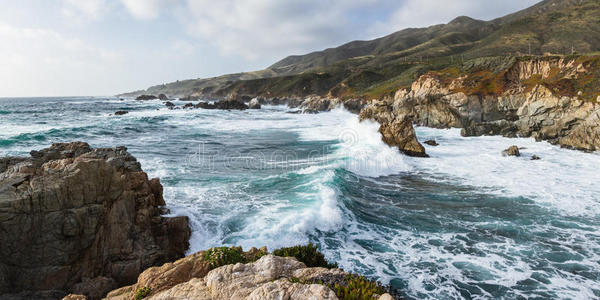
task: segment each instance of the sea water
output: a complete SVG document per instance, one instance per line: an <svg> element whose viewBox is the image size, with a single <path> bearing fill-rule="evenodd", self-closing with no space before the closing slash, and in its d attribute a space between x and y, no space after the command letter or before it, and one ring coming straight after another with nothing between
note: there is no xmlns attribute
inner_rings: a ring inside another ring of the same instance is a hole
<svg viewBox="0 0 600 300"><path fill-rule="evenodd" d="M293 114L284 106L265 106L260 110L232 111L210 110L168 110L161 101L140 101L105 98L60 98L0 99L0 156L27 155L30 150L45 148L55 142L84 141L95 147L127 146L151 177L159 177L165 188L165 199L173 215L189 215L193 232L189 253L220 245L266 246L270 249L311 242L318 244L329 260L337 262L346 270L359 273L393 286L407 299L571 298L583 300L600 296L600 154L568 150L529 139L510 139L499 137L461 137L458 130L416 128L419 140L436 139L438 147L425 146L430 158L410 158L383 143L373 122L358 122L358 117L342 109L314 115ZM513 144L523 148L521 157L503 157L500 152ZM113 116L116 110L130 111L125 116ZM543 159L530 160L533 153Z"/></svg>

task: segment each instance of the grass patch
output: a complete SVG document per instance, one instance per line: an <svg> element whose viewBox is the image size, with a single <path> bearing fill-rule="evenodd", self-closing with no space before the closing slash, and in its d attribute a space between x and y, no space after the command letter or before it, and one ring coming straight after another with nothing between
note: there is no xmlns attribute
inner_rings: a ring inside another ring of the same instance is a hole
<svg viewBox="0 0 600 300"><path fill-rule="evenodd" d="M216 247L217 248L212 248L207 251L204 256L204 260L209 262L211 270L225 265L240 263L246 263L246 259L243 255L241 248Z"/></svg>

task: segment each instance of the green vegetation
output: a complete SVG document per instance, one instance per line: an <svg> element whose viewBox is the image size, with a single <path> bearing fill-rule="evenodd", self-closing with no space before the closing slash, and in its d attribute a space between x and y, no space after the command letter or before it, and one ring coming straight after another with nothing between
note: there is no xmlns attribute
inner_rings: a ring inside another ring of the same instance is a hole
<svg viewBox="0 0 600 300"><path fill-rule="evenodd" d="M376 282L369 280L362 276L354 275L347 275L346 281L348 282L344 285L338 284L333 285L333 290L336 294L339 299L344 300L353 300L372 299L376 295L380 295L386 292L383 286L382 286Z"/></svg>
<svg viewBox="0 0 600 300"><path fill-rule="evenodd" d="M273 251L273 255L284 257L295 257L299 261L304 263L308 267L315 267L334 268L338 268L337 264L328 262L322 253L318 251L318 247L310 243L308 245L302 246L297 246L285 248L281 248Z"/></svg>
<svg viewBox="0 0 600 300"><path fill-rule="evenodd" d="M141 287L136 291L135 295L134 300L140 300L145 298L150 295L151 291L150 288L143 286L145 287Z"/></svg>
<svg viewBox="0 0 600 300"><path fill-rule="evenodd" d="M243 255L241 248L216 247L210 249L205 253L204 260L208 261L210 265L211 269L226 265L240 263L246 263L246 259Z"/></svg>

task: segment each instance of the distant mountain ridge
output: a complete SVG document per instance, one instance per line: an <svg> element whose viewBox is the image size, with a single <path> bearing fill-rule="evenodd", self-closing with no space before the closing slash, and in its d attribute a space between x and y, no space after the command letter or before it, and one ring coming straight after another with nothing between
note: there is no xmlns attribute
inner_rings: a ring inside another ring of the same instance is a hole
<svg viewBox="0 0 600 300"><path fill-rule="evenodd" d="M368 41L354 41L337 47L302 55L289 56L260 71L225 75L215 78L186 80L152 87L146 90L129 93L123 95L131 96L147 93L164 93L171 96L199 95L204 96L220 96L235 90L234 86L239 86L239 81L270 79L259 81L265 84L290 81L283 77L302 74L309 79L295 78L302 82L309 80L312 86L323 84L311 82L317 79L317 74L327 74L331 84L324 84L331 90L344 81L359 81L359 86L350 90L344 86L336 88L348 89L343 94L350 94L376 96L379 92L394 88L394 84L405 85L407 81L414 80L414 75L435 67L432 62L464 60L481 57L553 53L557 54L586 53L600 51L600 4L599 0L544 0L533 6L515 13L489 21L478 20L464 16L459 17L446 24L435 25L425 28L408 28L380 38ZM315 89L311 87L307 91L318 93L332 92L324 88ZM421 68L415 69L415 64L420 64ZM253 81L253 85L262 84ZM386 83L388 87L380 87Z"/></svg>

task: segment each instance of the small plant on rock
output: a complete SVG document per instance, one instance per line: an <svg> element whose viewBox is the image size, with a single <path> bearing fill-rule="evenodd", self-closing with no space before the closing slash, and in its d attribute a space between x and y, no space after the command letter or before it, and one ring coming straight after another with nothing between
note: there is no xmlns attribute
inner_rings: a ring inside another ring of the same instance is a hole
<svg viewBox="0 0 600 300"><path fill-rule="evenodd" d="M135 300L140 300L145 298L150 295L151 291L150 288L143 286L145 287L141 287L138 289L137 290L135 294Z"/></svg>

